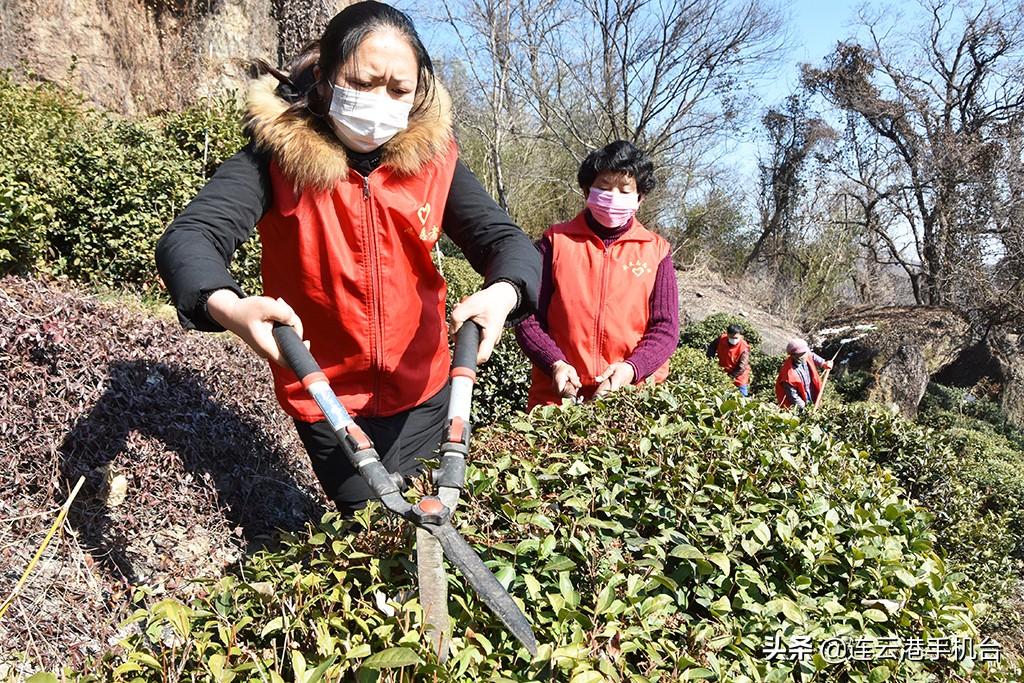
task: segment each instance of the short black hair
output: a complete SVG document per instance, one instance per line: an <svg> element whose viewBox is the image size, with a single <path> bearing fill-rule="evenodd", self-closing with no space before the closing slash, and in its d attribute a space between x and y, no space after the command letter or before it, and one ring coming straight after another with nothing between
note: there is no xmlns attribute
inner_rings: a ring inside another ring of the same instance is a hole
<svg viewBox="0 0 1024 683"><path fill-rule="evenodd" d="M743 329L741 325L737 324L729 324L726 331L728 335L741 334L743 333Z"/></svg>
<svg viewBox="0 0 1024 683"><path fill-rule="evenodd" d="M656 188L653 162L647 154L629 141L618 140L591 152L584 160L579 169L577 178L580 188L585 190L591 187L598 175L604 172L623 173L635 178L638 194L642 196L647 195Z"/></svg>

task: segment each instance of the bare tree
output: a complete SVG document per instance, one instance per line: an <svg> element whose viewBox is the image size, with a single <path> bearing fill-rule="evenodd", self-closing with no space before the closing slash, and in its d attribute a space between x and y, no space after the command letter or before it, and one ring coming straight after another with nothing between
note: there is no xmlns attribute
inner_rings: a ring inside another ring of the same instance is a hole
<svg viewBox="0 0 1024 683"><path fill-rule="evenodd" d="M448 30L453 39L447 52L438 59L455 102L456 123L464 158L505 209L529 232L536 234L578 207L578 197L574 181L578 161L538 132L537 119L516 83L515 72L522 62L520 35L524 29L526 15L557 17L557 0L445 0L439 7L432 7L434 20Z"/></svg>
<svg viewBox="0 0 1024 683"><path fill-rule="evenodd" d="M894 263L907 272L918 303L949 305L976 311L985 304L977 300L979 279L990 279L999 250L1004 249L1010 206L1020 201L1005 192L1009 168L1020 167L1019 150L1012 150L1005 132L1024 113L1024 65L1020 56L1024 41L1024 8L1017 2L960 3L947 0L933 0L922 5L928 18L919 33L905 37L886 30L878 17L863 17L867 44L840 43L823 68L804 67L803 83L847 115L855 135L841 164L853 198L862 206L862 217L880 261ZM1007 217L1000 228L999 215Z"/></svg>
<svg viewBox="0 0 1024 683"><path fill-rule="evenodd" d="M544 131L576 156L611 139L626 139L642 145L650 154L667 161L720 135L737 116L743 81L770 67L782 49L780 12L762 0L550 0L541 11L524 12L517 83L531 103Z"/></svg>
<svg viewBox="0 0 1024 683"><path fill-rule="evenodd" d="M517 13L521 8L517 0L465 0L456 8L451 0L443 0L441 20L453 30L465 59L462 63L478 100L478 109L465 108L456 111L461 125L472 130L485 142L498 203L508 212L509 206L502 155L502 150L513 126L510 116L512 108L510 87L512 64L512 44L514 27L519 23ZM487 117L472 116L477 111L483 111Z"/></svg>
<svg viewBox="0 0 1024 683"><path fill-rule="evenodd" d="M580 198L575 182L576 168L588 152L615 139L632 140L658 161L661 189L644 202L644 220L655 225L680 203L679 188L688 188L711 147L741 118L744 82L769 68L782 47L780 13L765 0L623 0L444 0L438 19L456 37L449 61L457 61L466 82L460 92L458 120L465 143L478 141L485 149L487 174L498 201L520 220L532 220L521 209L541 202L552 209L578 205Z"/></svg>
<svg viewBox="0 0 1024 683"><path fill-rule="evenodd" d="M768 156L759 163L761 179L759 205L761 216L761 233L745 261L744 267L748 268L761 257L772 259L779 257L794 258L795 253L786 246L792 236L794 215L804 190L804 170L809 157L818 145L835 137L835 132L822 119L808 115L806 104L801 97L795 95L788 97L784 109L770 109L761 120L769 139ZM772 245L771 253L766 253L768 245Z"/></svg>

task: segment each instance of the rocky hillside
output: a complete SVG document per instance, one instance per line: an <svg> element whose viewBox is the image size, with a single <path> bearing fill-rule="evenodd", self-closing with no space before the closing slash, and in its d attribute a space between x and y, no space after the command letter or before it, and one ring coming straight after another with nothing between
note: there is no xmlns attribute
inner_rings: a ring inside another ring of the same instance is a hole
<svg viewBox="0 0 1024 683"><path fill-rule="evenodd" d="M730 282L718 274L705 268L693 268L677 272L682 325L698 322L713 314L722 313L739 316L749 321L763 336L762 349L765 353L775 355L783 353L788 339L803 335L796 323L787 319L783 312L770 310L754 302L762 298L749 284Z"/></svg>
<svg viewBox="0 0 1024 683"><path fill-rule="evenodd" d="M83 0L71 3L54 0L6 0L0 4L0 67L70 86L107 110L133 115L184 107L208 93L219 94L240 86L246 70L243 61L260 56L272 62L286 59L317 34L332 15L351 2L345 0L209 0L197 3L174 0L107 2L100 0Z"/></svg>

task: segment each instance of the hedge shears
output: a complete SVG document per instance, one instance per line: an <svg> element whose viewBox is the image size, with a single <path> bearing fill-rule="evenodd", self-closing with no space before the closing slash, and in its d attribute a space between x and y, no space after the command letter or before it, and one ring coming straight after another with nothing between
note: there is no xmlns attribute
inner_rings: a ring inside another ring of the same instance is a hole
<svg viewBox="0 0 1024 683"><path fill-rule="evenodd" d="M451 524L451 516L464 485L471 428L470 413L480 332L476 323L469 321L462 325L458 333L451 368L451 391L444 438L440 446L440 466L431 473L438 495L423 497L413 505L401 494L405 484L402 474L389 472L382 463L371 440L352 418L335 395L326 376L291 326L275 323L273 334L288 365L320 408L349 461L365 480L386 509L417 526L418 565L424 565L424 546L435 539L451 562L456 566L488 607L510 632L532 655L536 655L537 641L528 620L483 561ZM419 568L421 592L430 587L435 597L439 591L445 595L444 619L447 623L446 581L437 556L437 566L435 572ZM441 650L441 633L434 633L435 645L442 660L447 649L446 643ZM426 621L438 628L438 623L430 619L425 605Z"/></svg>

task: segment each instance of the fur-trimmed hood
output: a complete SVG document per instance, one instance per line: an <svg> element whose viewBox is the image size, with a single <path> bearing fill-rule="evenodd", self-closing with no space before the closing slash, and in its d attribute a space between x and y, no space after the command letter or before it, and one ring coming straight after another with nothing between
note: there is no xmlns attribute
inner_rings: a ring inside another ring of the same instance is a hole
<svg viewBox="0 0 1024 683"><path fill-rule="evenodd" d="M328 190L339 180L347 177L349 168L346 149L326 124L308 110L289 112L290 104L275 93L279 82L272 76L264 76L253 81L249 88L246 107L246 125L258 147L270 151L285 175L294 182L298 190L307 189ZM434 80L432 101L409 119L409 126L381 147L381 165L390 167L402 175L413 175L447 149L452 139L452 121L450 97L439 81Z"/></svg>

